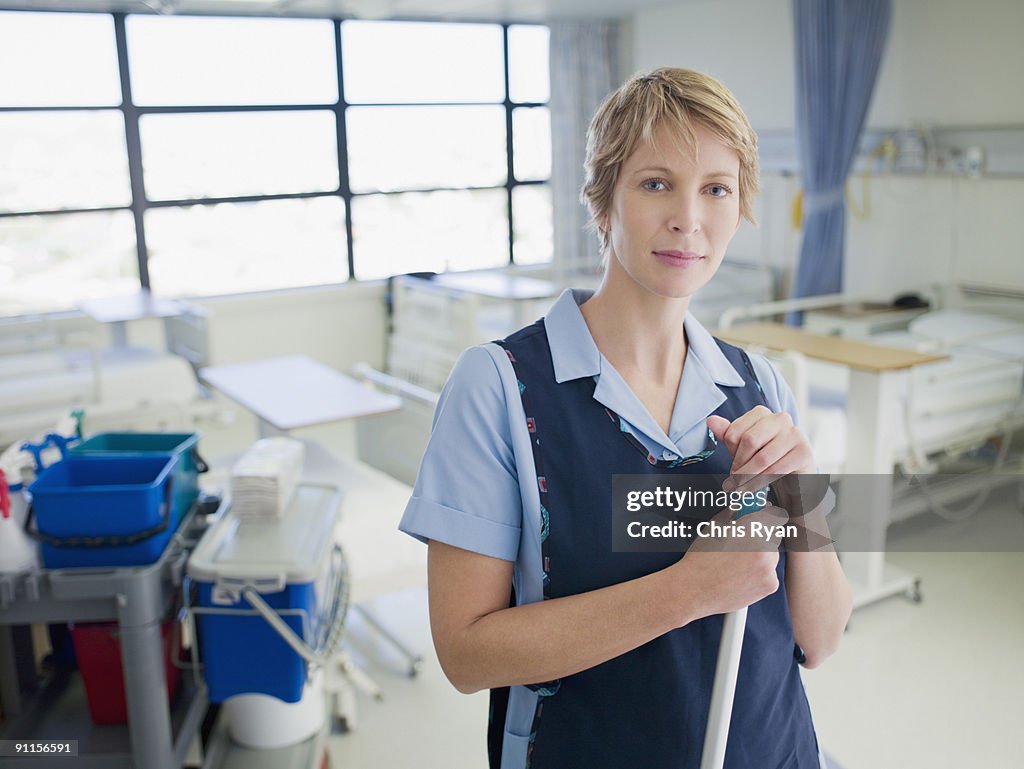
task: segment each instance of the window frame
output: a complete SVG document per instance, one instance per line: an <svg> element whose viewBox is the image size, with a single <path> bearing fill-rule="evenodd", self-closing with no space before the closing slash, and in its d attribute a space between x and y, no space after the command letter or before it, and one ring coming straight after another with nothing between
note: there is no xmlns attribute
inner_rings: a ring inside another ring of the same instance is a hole
<svg viewBox="0 0 1024 769"><path fill-rule="evenodd" d="M89 206L43 210L0 211L0 219L27 216L54 216L75 213L130 211L135 227L140 288L150 291L149 258L144 221L146 211L156 208L328 197L340 197L343 202L348 275L347 281L357 281L355 265L357 257L353 242L352 199L367 195L386 195L447 190L503 189L505 193L508 265L514 264L515 223L513 216L513 190L521 186L550 184L550 175L544 179L517 180L514 174L513 114L516 108L549 107L550 102L512 102L510 92L511 70L509 48L509 27L514 26L546 26L536 22L484 22L502 27L504 98L501 102L390 102L349 104L345 97L342 39L342 24L351 17L317 17L332 22L336 73L338 81L338 100L332 103L273 105L210 105L140 106L135 104L132 96L126 25L126 19L134 14L126 12L59 11L112 17L121 97L121 105L29 106L0 106L0 114L19 112L120 110L124 121L131 203L127 206ZM336 190L252 195L202 197L168 200L149 200L145 193L139 118L148 114L180 114L297 111L332 111L335 119L339 184ZM362 108L403 106L500 106L504 108L507 174L504 185L423 188L353 193L350 189L346 113L350 106ZM279 19L282 17L218 13L218 17ZM481 23L463 20L437 20L436 24ZM395 18L384 21L413 21L431 23L435 20ZM210 16L214 14L186 14L192 16Z"/></svg>

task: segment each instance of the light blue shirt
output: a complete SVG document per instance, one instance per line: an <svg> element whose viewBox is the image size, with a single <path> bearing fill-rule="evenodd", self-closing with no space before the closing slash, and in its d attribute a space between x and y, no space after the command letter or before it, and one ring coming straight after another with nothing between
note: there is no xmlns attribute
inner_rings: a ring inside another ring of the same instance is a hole
<svg viewBox="0 0 1024 769"><path fill-rule="evenodd" d="M539 552L540 510L533 456L515 376L504 350L492 343L469 348L461 355L442 392L434 417L432 434L399 529L424 541L432 539L474 552L517 563L516 573L540 574L531 563ZM624 424L656 458L669 460L704 450L707 436L706 419L727 399L720 386L742 386L745 380L723 354L710 333L688 312L683 323L689 344L667 435L595 344L579 308L593 292L566 289L547 314L545 323L557 383L590 376L596 381L594 398L620 416ZM761 355L748 355L772 412L787 411L796 422L798 418L792 393L773 365ZM520 589L540 600L539 581L531 579L516 587L522 603L529 602ZM523 519L535 523L527 526L530 542L522 542Z"/></svg>

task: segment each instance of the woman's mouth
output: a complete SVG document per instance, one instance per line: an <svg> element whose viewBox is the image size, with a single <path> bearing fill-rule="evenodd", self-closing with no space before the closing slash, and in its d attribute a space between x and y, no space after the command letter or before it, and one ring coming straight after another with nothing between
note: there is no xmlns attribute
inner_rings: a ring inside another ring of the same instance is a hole
<svg viewBox="0 0 1024 769"><path fill-rule="evenodd" d="M653 254L663 263L674 266L685 267L694 265L700 262L705 258L701 255L693 252L686 251L666 250L653 251Z"/></svg>

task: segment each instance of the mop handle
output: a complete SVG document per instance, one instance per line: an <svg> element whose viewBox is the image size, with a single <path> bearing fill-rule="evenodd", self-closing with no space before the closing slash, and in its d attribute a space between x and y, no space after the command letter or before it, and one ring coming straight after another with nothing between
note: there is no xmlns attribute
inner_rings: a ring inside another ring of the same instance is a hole
<svg viewBox="0 0 1024 769"><path fill-rule="evenodd" d="M725 615L710 704L709 715L702 754L700 769L719 769L723 768L731 717L748 608L743 608Z"/></svg>
<svg viewBox="0 0 1024 769"><path fill-rule="evenodd" d="M724 762L746 623L748 606L727 614L724 619L709 710L709 714L701 760L700 769L722 769ZM738 519L760 509L760 505L751 505L738 512L734 518Z"/></svg>

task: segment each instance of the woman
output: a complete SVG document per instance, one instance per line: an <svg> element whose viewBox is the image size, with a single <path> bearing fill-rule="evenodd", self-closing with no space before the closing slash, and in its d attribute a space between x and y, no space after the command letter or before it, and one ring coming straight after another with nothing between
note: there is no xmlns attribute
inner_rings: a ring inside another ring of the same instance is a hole
<svg viewBox="0 0 1024 769"><path fill-rule="evenodd" d="M814 667L835 650L850 612L850 593L834 552L719 552L706 540L680 553L624 553L612 548L611 478L617 474L730 474L735 479L817 471L806 437L794 424L793 395L768 362L716 340L686 311L693 295L712 278L757 189L756 135L732 94L708 75L667 67L632 79L604 101L589 129L583 193L604 251L605 273L597 292L565 291L544 319L496 344L473 347L459 359L438 405L430 443L401 529L427 541L431 629L442 668L461 692L492 689L488 747L492 768L698 767L723 614L750 605L726 759L729 769L817 768L819 752L797 664Z"/></svg>

